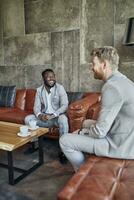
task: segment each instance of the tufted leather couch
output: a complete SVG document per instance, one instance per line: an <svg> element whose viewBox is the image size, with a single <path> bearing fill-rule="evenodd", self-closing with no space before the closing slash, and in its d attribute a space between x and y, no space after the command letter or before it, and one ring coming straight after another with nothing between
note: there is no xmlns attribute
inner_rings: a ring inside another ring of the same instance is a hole
<svg viewBox="0 0 134 200"><path fill-rule="evenodd" d="M99 100L100 93L88 93L72 92L68 92L68 96L70 104L67 113L69 119L69 123L70 131L71 132L81 127L81 125L83 121L87 116L88 115L92 115L92 110L91 112L89 108L93 105L96 104ZM14 107L0 107L0 121L4 121L16 123L20 124L24 124L24 119L28 114L32 114L33 112L33 108L36 91L36 89L17 89L16 93L15 104L14 102ZM52 138L58 138L58 129L56 128L51 128L47 136L51 137Z"/></svg>
<svg viewBox="0 0 134 200"><path fill-rule="evenodd" d="M85 163L81 167L78 171L79 172L75 173L65 186L58 194L58 200L133 200L134 198L134 161L132 160L119 159L115 159L103 157L99 157L92 155L87 155L87 159ZM101 106L101 104L99 100L98 102L89 107L86 118L97 119Z"/></svg>
<svg viewBox="0 0 134 200"><path fill-rule="evenodd" d="M58 200L133 200L134 198L134 161L132 160L115 159L102 157L92 156L90 156L86 162L80 169L69 181L63 189L58 194Z"/></svg>

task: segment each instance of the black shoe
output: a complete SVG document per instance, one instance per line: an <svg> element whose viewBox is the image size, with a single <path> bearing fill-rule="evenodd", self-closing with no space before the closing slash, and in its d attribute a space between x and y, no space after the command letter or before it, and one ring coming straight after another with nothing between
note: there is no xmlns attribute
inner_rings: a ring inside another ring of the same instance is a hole
<svg viewBox="0 0 134 200"><path fill-rule="evenodd" d="M30 145L24 152L25 155L31 154L38 150L38 147L35 147L35 145L32 141L30 144Z"/></svg>
<svg viewBox="0 0 134 200"><path fill-rule="evenodd" d="M59 158L60 163L63 164L67 164L68 160L67 159L63 153L64 152L60 152L58 156Z"/></svg>

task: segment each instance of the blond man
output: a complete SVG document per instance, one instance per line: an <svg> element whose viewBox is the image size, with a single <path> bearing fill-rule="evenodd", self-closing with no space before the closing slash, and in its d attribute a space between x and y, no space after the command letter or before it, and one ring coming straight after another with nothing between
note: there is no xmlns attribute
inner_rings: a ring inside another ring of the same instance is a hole
<svg viewBox="0 0 134 200"><path fill-rule="evenodd" d="M103 80L104 82L101 93L102 93L101 108L98 119L92 123L89 121L84 122L85 126L79 133L75 134L66 134L60 138L60 144L63 151L68 159L74 167L75 171L84 163L85 159L83 152L94 154L98 156L104 156L108 157L117 158L134 159L134 144L133 146L134 138L134 83L125 76L118 71L119 57L117 51L114 47L108 46L103 47L94 49L91 54L91 61L92 69L94 73L94 78L97 79Z"/></svg>

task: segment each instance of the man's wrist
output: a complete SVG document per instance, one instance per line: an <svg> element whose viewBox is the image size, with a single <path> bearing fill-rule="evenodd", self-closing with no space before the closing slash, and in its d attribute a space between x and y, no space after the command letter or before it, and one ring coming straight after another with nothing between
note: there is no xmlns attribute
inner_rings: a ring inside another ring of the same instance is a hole
<svg viewBox="0 0 134 200"><path fill-rule="evenodd" d="M89 135L89 130L84 128L82 129L80 129L78 134L81 135Z"/></svg>
<svg viewBox="0 0 134 200"><path fill-rule="evenodd" d="M43 117L43 114L39 114L38 117L41 121Z"/></svg>

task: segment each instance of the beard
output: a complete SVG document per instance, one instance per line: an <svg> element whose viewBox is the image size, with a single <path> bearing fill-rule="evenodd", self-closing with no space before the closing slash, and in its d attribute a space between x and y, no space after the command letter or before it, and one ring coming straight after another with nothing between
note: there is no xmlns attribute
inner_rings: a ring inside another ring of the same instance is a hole
<svg viewBox="0 0 134 200"><path fill-rule="evenodd" d="M49 88L55 87L54 86L56 83L55 79L54 81L53 79L53 84L50 84L49 81L45 80L44 81L44 85L45 85Z"/></svg>
<svg viewBox="0 0 134 200"><path fill-rule="evenodd" d="M94 77L95 79L102 80L102 74L95 72L94 73Z"/></svg>

